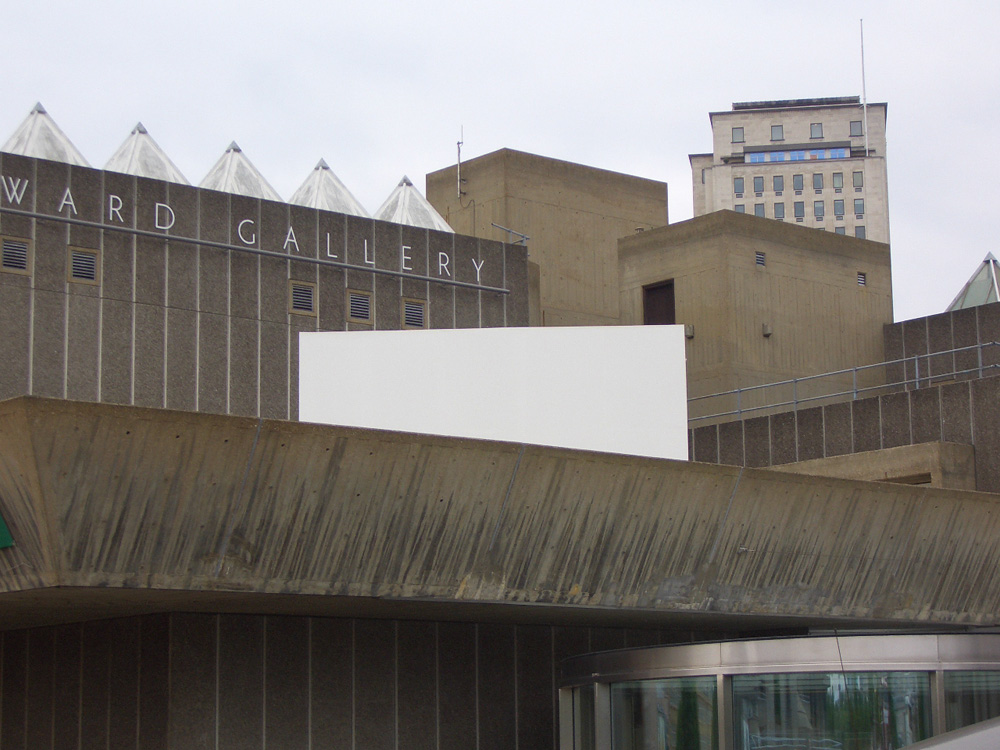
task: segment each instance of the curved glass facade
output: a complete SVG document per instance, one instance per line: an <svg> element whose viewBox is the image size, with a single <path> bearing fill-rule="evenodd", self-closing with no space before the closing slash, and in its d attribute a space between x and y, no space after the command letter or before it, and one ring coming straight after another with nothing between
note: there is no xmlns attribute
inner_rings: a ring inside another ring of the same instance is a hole
<svg viewBox="0 0 1000 750"><path fill-rule="evenodd" d="M895 750L938 734L1000 715L1000 635L895 635L781 639L662 647L593 654L566 660L562 670L562 748L627 750Z"/></svg>

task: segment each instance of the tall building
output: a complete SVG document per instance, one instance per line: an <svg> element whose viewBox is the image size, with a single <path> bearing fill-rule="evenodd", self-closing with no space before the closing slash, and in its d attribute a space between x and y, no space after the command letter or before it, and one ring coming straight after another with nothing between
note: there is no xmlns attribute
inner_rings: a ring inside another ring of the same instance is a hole
<svg viewBox="0 0 1000 750"><path fill-rule="evenodd" d="M713 136L712 153L690 154L695 216L726 209L889 243L889 231L885 132L887 103L862 104L858 96L733 103L731 111L710 112Z"/></svg>

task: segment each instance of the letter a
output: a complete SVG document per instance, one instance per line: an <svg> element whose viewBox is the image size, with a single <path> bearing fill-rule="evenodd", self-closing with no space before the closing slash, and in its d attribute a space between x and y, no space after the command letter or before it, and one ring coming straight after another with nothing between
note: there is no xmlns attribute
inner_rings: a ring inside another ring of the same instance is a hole
<svg viewBox="0 0 1000 750"><path fill-rule="evenodd" d="M67 205L71 208L74 215L78 214L69 187L67 187L64 193L64 195L58 209L60 213Z"/></svg>
<svg viewBox="0 0 1000 750"><path fill-rule="evenodd" d="M14 177L4 176L3 186L8 202L19 205L23 198L28 183L28 179L17 178L15 182Z"/></svg>
<svg viewBox="0 0 1000 750"><path fill-rule="evenodd" d="M287 232L285 241L282 249L287 252L290 246L294 246L295 252L300 252L300 250L292 226L290 225Z"/></svg>

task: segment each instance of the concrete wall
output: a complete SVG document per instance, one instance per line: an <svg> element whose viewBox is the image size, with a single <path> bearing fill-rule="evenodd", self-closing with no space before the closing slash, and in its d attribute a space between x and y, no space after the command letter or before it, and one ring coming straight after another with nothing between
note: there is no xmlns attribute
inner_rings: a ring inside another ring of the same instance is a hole
<svg viewBox="0 0 1000 750"><path fill-rule="evenodd" d="M0 399L26 394L63 398L278 418L295 418L297 411L297 339L299 331L400 328L402 297L426 300L429 327L528 325L526 250L492 241L393 224L0 153L0 178L8 189L0 190L0 236L24 238L32 244L30 274L0 272L0 343L6 363L0 370ZM98 284L71 282L66 271L69 246L98 252ZM373 323L350 323L345 308L348 288L372 294ZM315 285L315 315L290 313L289 288L293 280ZM168 205L175 221L168 230L169 216L157 203ZM404 245L410 270L401 270Z"/></svg>
<svg viewBox="0 0 1000 750"><path fill-rule="evenodd" d="M673 278L677 323L693 326L693 336L687 344L689 398L697 396L883 361L883 325L892 320L891 278L889 248L879 243L821 233L724 211L619 240L622 324L640 324L643 320L643 287ZM733 403L690 403L690 417L735 408ZM765 266L756 264L757 252L765 253ZM866 273L866 286L858 285L858 272ZM799 396L809 395L809 383L802 384ZM755 394L748 394L742 406L752 405ZM821 382L815 388L829 388L831 383Z"/></svg>
<svg viewBox="0 0 1000 750"><path fill-rule="evenodd" d="M511 748L546 750L557 747L556 673L560 659L592 651L670 643L692 635L659 630L510 624L183 613L113 619L0 633L0 750L59 750L63 748L133 750L223 750L355 747L367 750L503 750Z"/></svg>
<svg viewBox="0 0 1000 750"><path fill-rule="evenodd" d="M427 198L457 231L485 238L509 241L508 234L492 227L492 222L528 235L530 259L540 266L540 316L542 325L591 325L616 323L619 318L617 240L621 237L668 224L666 183L506 149L462 163L463 196L456 195L456 167L449 167L427 175Z"/></svg>
<svg viewBox="0 0 1000 750"><path fill-rule="evenodd" d="M774 203L784 203L785 222L796 223L793 212L794 201L805 203L805 217L800 225L834 231L834 227L843 227L847 235L854 236L856 226L865 226L867 239L889 243L888 195L885 149L886 105L879 103L868 106L868 138L869 156L865 157L865 137L850 135L850 121L865 118L860 105L803 107L783 107L715 112L710 114L713 132L713 153L710 165L701 154L691 158L695 216L741 205L748 214L754 214L754 204L764 204L766 218L775 218ZM750 164L744 161L746 149L757 146L801 149L829 147L831 143L847 143L855 155L848 159ZM826 217L820 221L813 217L813 202L824 200ZM857 219L853 207L854 198L865 199L865 212L862 219ZM832 184L833 172L842 173L844 180L843 192L837 193ZM835 219L834 200L843 199L846 204L842 221ZM864 187L856 192L852 180L853 171L864 172ZM785 184L781 195L776 195L772 180L774 175L783 175ZM783 141L771 141L771 125L783 125ZM796 173L804 176L804 189L797 195L791 180ZM824 188L818 192L812 186L813 173L824 174ZM741 197L734 194L733 179L744 177L745 189ZM764 176L764 189L759 196L753 190L753 176ZM812 122L823 124L823 138L810 138ZM744 128L744 142L732 143L732 127Z"/></svg>
<svg viewBox="0 0 1000 750"><path fill-rule="evenodd" d="M924 443L947 442L971 445L975 450L975 489L985 492L1000 492L1000 429L1000 376L925 387L916 390L780 413L694 428L689 434L691 439L690 456L695 461L762 467Z"/></svg>

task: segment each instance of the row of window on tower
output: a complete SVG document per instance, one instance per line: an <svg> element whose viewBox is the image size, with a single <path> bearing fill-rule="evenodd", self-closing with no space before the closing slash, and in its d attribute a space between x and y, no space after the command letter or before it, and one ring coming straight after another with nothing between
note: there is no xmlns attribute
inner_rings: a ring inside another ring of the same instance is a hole
<svg viewBox="0 0 1000 750"><path fill-rule="evenodd" d="M810 139L824 139L824 123L820 122L809 123ZM779 123L770 125L771 141L785 141L784 125ZM849 137L855 137L864 136L863 120L849 122ZM745 143L745 130L743 126L734 126L732 130L732 143ZM837 130L844 123L836 123L833 129ZM843 133L833 133L831 137L841 137Z"/></svg>
<svg viewBox="0 0 1000 750"><path fill-rule="evenodd" d="M772 180L772 188L775 194L781 196L785 188L785 175L773 175ZM825 174L815 172L812 176L812 188L819 194L825 187ZM743 197L747 179L743 177L733 177L733 184L734 192L737 198ZM765 178L761 176L753 176L752 181L753 192L760 198L765 189ZM855 192L860 192L864 186L864 171L853 171L852 176L852 182ZM833 172L831 184L836 193L844 189L844 172ZM792 188L798 196L804 189L805 175L796 173L792 178Z"/></svg>
<svg viewBox="0 0 1000 750"><path fill-rule="evenodd" d="M825 201L813 201L813 218L817 221L824 221L826 217L826 208ZM793 216L796 222L804 222L806 209L805 202L797 201L792 204L793 208ZM785 204L781 202L772 203L772 218L785 221L786 217ZM834 203L834 221L839 222L844 220L845 201L837 199ZM855 220L864 220L864 202L862 198L854 201ZM754 203L753 212L755 216L767 218L766 203ZM866 238L866 233L864 225L855 225L854 231L855 237ZM746 213L746 204L734 204L734 210L738 213ZM842 224L834 227L837 234L846 234L846 227Z"/></svg>

